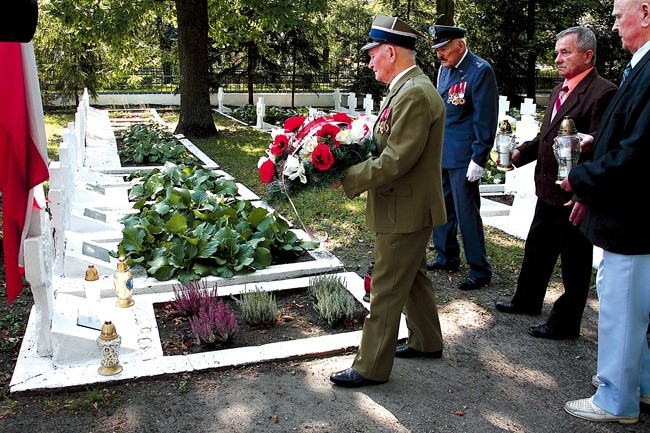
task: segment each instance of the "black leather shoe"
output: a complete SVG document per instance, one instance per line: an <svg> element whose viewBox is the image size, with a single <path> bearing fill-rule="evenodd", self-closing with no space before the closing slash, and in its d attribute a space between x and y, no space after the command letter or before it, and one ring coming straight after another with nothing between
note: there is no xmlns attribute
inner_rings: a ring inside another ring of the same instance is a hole
<svg viewBox="0 0 650 433"><path fill-rule="evenodd" d="M400 358L416 358L414 357L432 358L437 359L442 357L443 349L437 351L431 352L423 352L412 348L406 345L403 345L396 348L395 357Z"/></svg>
<svg viewBox="0 0 650 433"><path fill-rule="evenodd" d="M497 301L495 304L496 309L502 312L512 314L538 315L542 314L541 313L541 309L525 308L527 307L519 306L514 304L510 301Z"/></svg>
<svg viewBox="0 0 650 433"><path fill-rule="evenodd" d="M459 270L459 264L453 265L443 265L439 263L434 260L431 260L427 262L427 270L430 271L442 271L455 272Z"/></svg>
<svg viewBox="0 0 650 433"><path fill-rule="evenodd" d="M562 332L549 327L545 324L537 326L532 326L528 328L528 333L533 336L539 338L558 340L565 339L574 340L579 338L579 333Z"/></svg>
<svg viewBox="0 0 650 433"><path fill-rule="evenodd" d="M458 290L468 291L480 289L481 287L486 286L490 283L490 278L476 278L466 277L458 286Z"/></svg>
<svg viewBox="0 0 650 433"><path fill-rule="evenodd" d="M333 373L330 377L330 379L334 384L345 387L358 387L370 385L376 385L386 383L386 381L377 381L365 378L355 370L352 367L347 369L339 372Z"/></svg>

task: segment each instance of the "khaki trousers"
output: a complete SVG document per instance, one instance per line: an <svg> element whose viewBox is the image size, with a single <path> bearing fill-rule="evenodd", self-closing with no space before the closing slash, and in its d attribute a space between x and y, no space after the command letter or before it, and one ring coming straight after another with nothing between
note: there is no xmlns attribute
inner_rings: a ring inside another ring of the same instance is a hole
<svg viewBox="0 0 650 433"><path fill-rule="evenodd" d="M404 310L409 331L408 345L414 349L426 352L442 350L443 343L436 303L436 297L426 270L426 249L432 227L427 227L414 233L377 233L375 237L375 264L372 276L370 311L364 322L360 347L352 366L359 373L366 378L373 380L384 381L388 380L393 364L399 328L400 314Z"/></svg>

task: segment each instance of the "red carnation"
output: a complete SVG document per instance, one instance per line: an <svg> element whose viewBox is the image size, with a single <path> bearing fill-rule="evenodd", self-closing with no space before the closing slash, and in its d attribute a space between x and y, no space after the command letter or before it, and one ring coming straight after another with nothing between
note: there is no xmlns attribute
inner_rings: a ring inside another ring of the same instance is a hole
<svg viewBox="0 0 650 433"><path fill-rule="evenodd" d="M289 141L287 136L283 134L277 134L275 138L270 150L273 155L280 155L284 153L288 148Z"/></svg>
<svg viewBox="0 0 650 433"><path fill-rule="evenodd" d="M328 145L322 144L318 144L315 148L312 153L311 158L313 164L318 170L325 171L329 169L333 165L334 161L334 157Z"/></svg>
<svg viewBox="0 0 650 433"><path fill-rule="evenodd" d="M319 143L326 142L331 142L334 146L338 147L340 144L340 142L336 140L336 136L341 130L339 127L333 124L325 124L315 133L318 138Z"/></svg>
<svg viewBox="0 0 650 433"><path fill-rule="evenodd" d="M305 117L301 115L297 115L299 116L293 116L285 120L284 125L285 132L294 132L304 123L305 119Z"/></svg>
<svg viewBox="0 0 650 433"><path fill-rule="evenodd" d="M262 163L259 169L260 174L260 178L263 183L268 183L272 181L275 175L275 165L273 161L268 159L263 163Z"/></svg>

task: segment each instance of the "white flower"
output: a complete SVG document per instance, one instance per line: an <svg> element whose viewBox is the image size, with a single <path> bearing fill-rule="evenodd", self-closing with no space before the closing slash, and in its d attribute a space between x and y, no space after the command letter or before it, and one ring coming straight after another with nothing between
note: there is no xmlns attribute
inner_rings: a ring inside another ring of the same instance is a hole
<svg viewBox="0 0 650 433"><path fill-rule="evenodd" d="M348 145L354 143L354 140L352 134L352 130L350 129L344 129L346 130L341 130L336 136L336 140L340 142L341 144L345 144Z"/></svg>
<svg viewBox="0 0 650 433"><path fill-rule="evenodd" d="M307 138L306 138L299 151L300 156L302 159L309 160L313 151L318 144L317 136L313 135Z"/></svg>
<svg viewBox="0 0 650 433"><path fill-rule="evenodd" d="M283 175L288 177L292 181L299 177L301 183L306 184L307 180L305 173L305 169L303 164L298 158L293 155L289 155L286 161L284 170Z"/></svg>
<svg viewBox="0 0 650 433"><path fill-rule="evenodd" d="M347 145L361 142L361 141L370 136L373 120L368 116L360 115L357 119L353 120L349 129L342 130L337 134L336 138L341 144L345 144Z"/></svg>

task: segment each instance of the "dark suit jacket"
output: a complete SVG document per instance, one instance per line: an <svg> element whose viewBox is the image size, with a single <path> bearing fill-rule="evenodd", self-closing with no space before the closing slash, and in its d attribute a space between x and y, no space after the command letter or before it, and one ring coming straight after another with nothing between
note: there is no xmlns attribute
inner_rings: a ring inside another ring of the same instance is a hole
<svg viewBox="0 0 650 433"><path fill-rule="evenodd" d="M650 223L646 209L649 195L646 187L650 182L650 99L650 51L638 62L616 94L604 114L596 139L592 161L576 165L569 173L569 182L574 192L586 205L586 212L579 228L593 244L610 252L627 255L650 254Z"/></svg>
<svg viewBox="0 0 650 433"><path fill-rule="evenodd" d="M446 214L442 190L441 170L440 166L445 112L444 106L430 80L418 66L403 75L389 93L380 110L380 119L385 110L390 108L388 120L389 132L381 132L379 126L382 121L375 122L374 137L380 155L351 167L342 181L346 195L351 198L368 190L366 217L369 228L378 233L408 233L445 223Z"/></svg>
<svg viewBox="0 0 650 433"><path fill-rule="evenodd" d="M556 184L558 165L552 148L562 120L566 115L574 121L577 131L583 133L592 133L596 131L607 106L617 90L616 85L603 78L594 69L585 76L568 96L552 120L551 118L555 102L561 89L562 83L553 89L540 129L540 133L532 140L523 143L518 149L521 153L520 158L515 165L519 167L537 159L535 177L536 195L546 203L551 205L560 206L572 198L572 194L563 190ZM580 161L591 159L591 155L581 154Z"/></svg>
<svg viewBox="0 0 650 433"><path fill-rule="evenodd" d="M445 103L447 113L446 117L442 163L442 169L464 168L468 167L470 159L480 166L485 167L490 151L494 144L498 117L498 92L496 80L493 70L488 62L468 51L466 56L457 68L441 68L439 76L437 89ZM466 82L463 98L465 103L455 105L448 96L453 84Z"/></svg>

